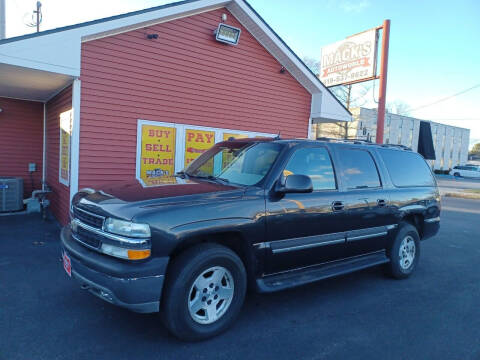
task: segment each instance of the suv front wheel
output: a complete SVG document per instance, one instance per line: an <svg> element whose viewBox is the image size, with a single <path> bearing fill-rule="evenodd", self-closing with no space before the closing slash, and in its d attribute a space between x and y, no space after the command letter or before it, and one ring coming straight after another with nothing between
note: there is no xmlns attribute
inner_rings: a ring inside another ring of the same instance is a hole
<svg viewBox="0 0 480 360"><path fill-rule="evenodd" d="M387 273L396 279L403 279L408 277L412 274L416 267L419 259L420 251L420 238L417 229L409 223L401 223L399 230L390 248L387 253L391 261L386 266Z"/></svg>
<svg viewBox="0 0 480 360"><path fill-rule="evenodd" d="M211 337L225 330L232 324L239 313L245 297L247 282L246 272L241 260L232 250L217 244L201 244L187 250L174 259L167 274L167 281L162 304L162 313L165 325L171 333L183 340L199 340Z"/></svg>

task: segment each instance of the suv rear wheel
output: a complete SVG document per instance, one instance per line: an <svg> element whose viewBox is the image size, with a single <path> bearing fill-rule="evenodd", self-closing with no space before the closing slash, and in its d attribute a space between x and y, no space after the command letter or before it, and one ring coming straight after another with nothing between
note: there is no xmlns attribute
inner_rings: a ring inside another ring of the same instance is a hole
<svg viewBox="0 0 480 360"><path fill-rule="evenodd" d="M165 324L169 331L177 337L184 340L199 340L211 337L225 330L232 324L239 313L244 300L246 289L246 271L240 258L231 250L218 244L201 244L185 251L174 259L169 270L162 305L162 313Z"/></svg>
<svg viewBox="0 0 480 360"><path fill-rule="evenodd" d="M419 259L420 251L420 240L417 229L412 225L408 223L401 223L399 230L388 252L388 256L390 257L390 261L386 266L387 273L395 278L400 279L407 278L412 274L416 267Z"/></svg>

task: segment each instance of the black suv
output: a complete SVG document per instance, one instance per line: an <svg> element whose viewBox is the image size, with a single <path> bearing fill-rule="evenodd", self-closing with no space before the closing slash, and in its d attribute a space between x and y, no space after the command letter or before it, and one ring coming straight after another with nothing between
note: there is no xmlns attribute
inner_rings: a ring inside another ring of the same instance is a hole
<svg viewBox="0 0 480 360"><path fill-rule="evenodd" d="M138 182L105 187L100 190L84 189L73 197L71 209L71 224L61 231L63 263L68 274L78 280L83 288L111 303L139 312L161 312L165 325L177 337L191 340L207 338L219 333L233 323L241 308L248 285L260 292L272 292L382 264L392 277L407 278L416 268L420 252L420 241L436 234L439 230L440 214L440 196L429 166L419 154L403 147L331 140L321 141L266 139L243 139L221 142L203 154L185 170L156 187L144 187Z"/></svg>

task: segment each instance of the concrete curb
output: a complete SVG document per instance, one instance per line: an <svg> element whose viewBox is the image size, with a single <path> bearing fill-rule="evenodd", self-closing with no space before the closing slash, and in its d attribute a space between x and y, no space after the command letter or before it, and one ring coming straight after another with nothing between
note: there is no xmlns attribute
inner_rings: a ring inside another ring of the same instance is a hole
<svg viewBox="0 0 480 360"><path fill-rule="evenodd" d="M471 193L457 192L449 192L451 193L446 193L441 196L447 197L451 197L467 199L471 199L480 200L480 194Z"/></svg>

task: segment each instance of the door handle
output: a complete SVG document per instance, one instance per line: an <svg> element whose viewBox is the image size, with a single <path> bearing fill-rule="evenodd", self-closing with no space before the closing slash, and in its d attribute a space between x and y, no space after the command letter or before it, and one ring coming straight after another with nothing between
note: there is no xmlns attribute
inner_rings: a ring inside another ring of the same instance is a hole
<svg viewBox="0 0 480 360"><path fill-rule="evenodd" d="M377 201L377 205L380 207L383 207L387 205L387 204L386 200L382 199L378 199Z"/></svg>
<svg viewBox="0 0 480 360"><path fill-rule="evenodd" d="M344 203L341 201L334 201L332 204L332 209L334 212L339 211L345 210L344 209Z"/></svg>

